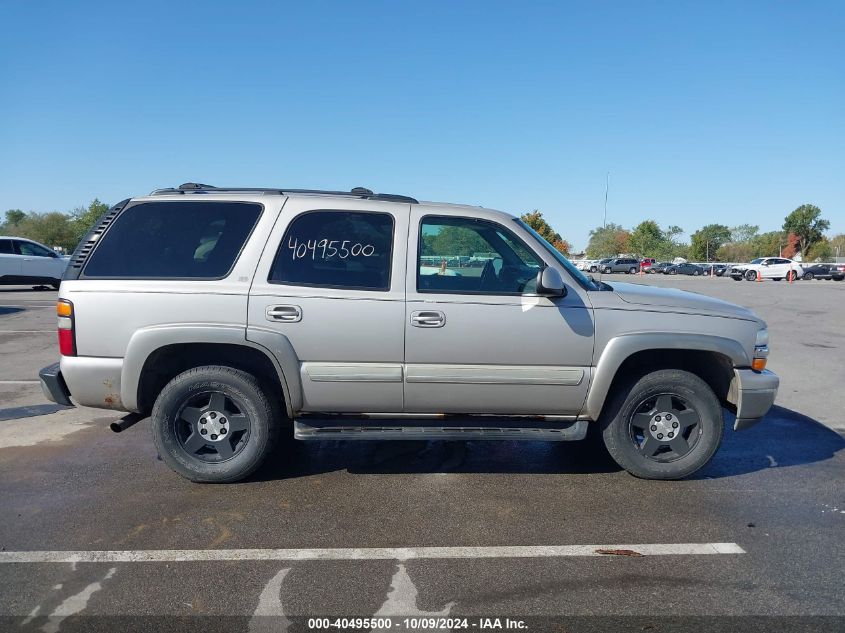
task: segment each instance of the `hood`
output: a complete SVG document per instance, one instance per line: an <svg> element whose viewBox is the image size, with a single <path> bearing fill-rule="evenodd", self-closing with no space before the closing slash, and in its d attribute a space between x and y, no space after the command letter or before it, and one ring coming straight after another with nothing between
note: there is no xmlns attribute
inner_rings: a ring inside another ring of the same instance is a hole
<svg viewBox="0 0 845 633"><path fill-rule="evenodd" d="M757 321L761 320L752 311L744 307L721 300L695 293L675 289L628 283L613 283L613 290L621 299L627 303L645 306L657 306L674 308L680 311L700 314L705 313Z"/></svg>

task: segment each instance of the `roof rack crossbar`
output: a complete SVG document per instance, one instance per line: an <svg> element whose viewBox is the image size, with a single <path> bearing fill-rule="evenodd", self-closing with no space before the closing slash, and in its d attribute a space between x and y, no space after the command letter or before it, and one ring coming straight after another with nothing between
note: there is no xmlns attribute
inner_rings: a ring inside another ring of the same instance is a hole
<svg viewBox="0 0 845 633"><path fill-rule="evenodd" d="M310 189L249 187L219 187L198 183L185 183L176 188L164 188L155 190L149 195L154 196L162 195L243 192L258 193L265 193L281 195L294 194L308 194L350 197L372 200L399 202L417 204L418 200L411 197L397 194L375 193L371 190L363 187L356 187L349 191L341 191Z"/></svg>

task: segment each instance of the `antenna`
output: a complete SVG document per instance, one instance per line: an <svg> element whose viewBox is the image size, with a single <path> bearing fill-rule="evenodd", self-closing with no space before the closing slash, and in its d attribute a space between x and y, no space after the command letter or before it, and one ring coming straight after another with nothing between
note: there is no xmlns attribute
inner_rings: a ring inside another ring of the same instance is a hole
<svg viewBox="0 0 845 633"><path fill-rule="evenodd" d="M609 180L610 172L608 171L606 175L606 184L604 206L603 229L606 229L607 223L607 208L609 188ZM599 283L602 284L602 278L603 270L600 264L598 269L599 277Z"/></svg>

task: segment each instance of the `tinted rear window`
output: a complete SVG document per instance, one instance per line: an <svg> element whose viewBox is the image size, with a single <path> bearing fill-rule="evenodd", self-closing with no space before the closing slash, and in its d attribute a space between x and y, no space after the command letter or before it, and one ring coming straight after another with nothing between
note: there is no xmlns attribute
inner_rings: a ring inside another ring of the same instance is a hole
<svg viewBox="0 0 845 633"><path fill-rule="evenodd" d="M0 254L14 254L11 240L0 239Z"/></svg>
<svg viewBox="0 0 845 633"><path fill-rule="evenodd" d="M262 211L262 206L253 202L148 202L131 206L120 214L100 240L84 269L83 277L120 278L152 278L219 279L228 274Z"/></svg>

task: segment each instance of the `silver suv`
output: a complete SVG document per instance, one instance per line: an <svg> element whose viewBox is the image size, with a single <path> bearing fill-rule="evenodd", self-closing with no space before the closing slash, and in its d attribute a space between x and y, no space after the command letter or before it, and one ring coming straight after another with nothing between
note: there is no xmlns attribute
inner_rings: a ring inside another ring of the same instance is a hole
<svg viewBox="0 0 845 633"><path fill-rule="evenodd" d="M131 412L111 427L119 430L149 415L157 451L171 469L196 482L232 482L250 475L270 453L282 432L301 440L445 439L580 440L594 424L617 463L639 478L670 479L688 476L708 463L722 440L722 406L735 412L734 430L748 427L765 415L775 399L779 379L765 368L769 340L765 323L745 308L695 294L623 283L610 285L589 279L521 220L503 212L468 206L434 203L357 188L349 192L218 188L190 183L121 202L109 210L75 251L58 293L58 327L61 362L40 372L44 392L53 401Z"/></svg>

